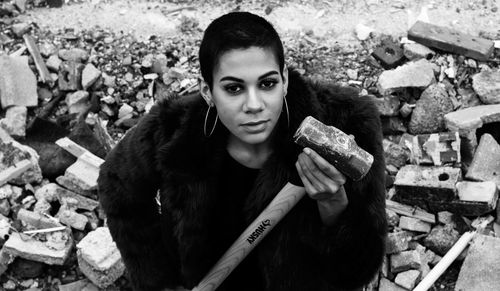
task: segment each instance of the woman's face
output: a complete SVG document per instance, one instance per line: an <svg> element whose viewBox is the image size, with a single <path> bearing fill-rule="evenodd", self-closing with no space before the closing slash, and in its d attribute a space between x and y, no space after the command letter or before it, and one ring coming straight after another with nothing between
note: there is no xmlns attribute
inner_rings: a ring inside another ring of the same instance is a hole
<svg viewBox="0 0 500 291"><path fill-rule="evenodd" d="M288 80L287 70L283 70L284 77L281 76L278 62L271 50L257 47L252 47L245 49L234 49L223 54L214 70L213 87L211 91L205 87L202 91L206 93L214 103L221 121L228 129L234 138L238 141L248 145L257 145L267 142L275 127L278 122L281 113Z"/></svg>

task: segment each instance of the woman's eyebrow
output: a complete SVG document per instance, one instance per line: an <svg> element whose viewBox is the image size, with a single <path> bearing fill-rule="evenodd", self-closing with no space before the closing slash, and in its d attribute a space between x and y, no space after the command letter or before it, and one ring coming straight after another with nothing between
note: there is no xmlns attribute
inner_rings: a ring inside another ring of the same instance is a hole
<svg viewBox="0 0 500 291"><path fill-rule="evenodd" d="M226 81L231 81L243 83L244 81L244 80L231 76L225 76L220 79L219 82ZM277 71L273 70L274 71L270 71L260 76L259 76L258 80L260 80L272 75L279 75L279 73Z"/></svg>
<svg viewBox="0 0 500 291"><path fill-rule="evenodd" d="M272 75L276 75L275 74L279 75L280 74L276 71L275 70L271 71L267 73L264 74L258 78L260 80Z"/></svg>

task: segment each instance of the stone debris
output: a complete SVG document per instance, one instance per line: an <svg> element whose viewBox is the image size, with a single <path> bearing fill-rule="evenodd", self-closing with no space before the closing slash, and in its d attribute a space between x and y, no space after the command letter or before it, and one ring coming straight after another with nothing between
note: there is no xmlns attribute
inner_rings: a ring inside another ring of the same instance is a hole
<svg viewBox="0 0 500 291"><path fill-rule="evenodd" d="M493 71L485 70L477 74L472 77L474 90L479 96L479 97L484 104L496 104L500 103L500 70Z"/></svg>
<svg viewBox="0 0 500 291"><path fill-rule="evenodd" d="M404 54L406 58L412 61L413 61L421 59L425 59L430 60L436 53L432 50L425 46L418 43L406 43L408 44L404 44Z"/></svg>
<svg viewBox="0 0 500 291"><path fill-rule="evenodd" d="M461 141L458 132L445 132L441 133L424 134L413 136L405 133L400 142L400 145L403 145L410 150L410 162L419 165L437 165L435 166L459 164L461 161L461 147L460 145Z"/></svg>
<svg viewBox="0 0 500 291"><path fill-rule="evenodd" d="M6 108L13 105L31 107L38 106L36 77L29 67L27 57L12 57L4 55L0 55L0 99L2 108Z"/></svg>
<svg viewBox="0 0 500 291"><path fill-rule="evenodd" d="M498 198L498 187L493 181L481 182L462 181L457 183L458 197L460 201L457 201L458 204L462 204L463 208L461 212L462 215L471 216L477 216L486 214L496 209Z"/></svg>
<svg viewBox="0 0 500 291"><path fill-rule="evenodd" d="M457 230L455 230L451 225L447 225L443 226L439 225L432 229L429 235L423 241L425 246L434 252L440 255L445 255L454 244L459 239L460 235Z"/></svg>
<svg viewBox="0 0 500 291"><path fill-rule="evenodd" d="M466 178L473 180L480 181L494 181L500 189L500 146L493 137L489 133L485 133L481 138L472 162L466 174Z"/></svg>
<svg viewBox="0 0 500 291"><path fill-rule="evenodd" d="M72 192L54 183L49 183L40 188L35 192L35 196L38 202L35 204L34 211L41 213L48 213L52 209L51 202L58 201L62 205L64 201L62 200L70 198L75 200L75 205L76 209L81 209L89 211L96 209L99 204L97 201L93 200Z"/></svg>
<svg viewBox="0 0 500 291"><path fill-rule="evenodd" d="M75 113L80 114L84 112L88 109L90 105L89 94L87 91L77 91L73 93L69 93L66 97L65 101L68 107L68 110L70 114Z"/></svg>
<svg viewBox="0 0 500 291"><path fill-rule="evenodd" d="M425 88L436 82L433 66L428 60L419 60L418 61L407 63L392 70L385 71L379 76L378 85L379 94L388 94L401 89L410 87Z"/></svg>
<svg viewBox="0 0 500 291"><path fill-rule="evenodd" d="M111 284L123 274L125 268L119 252L109 232L108 228L104 227L100 227L90 233L77 244L77 257L80 270L97 286L101 288L105 288Z"/></svg>
<svg viewBox="0 0 500 291"><path fill-rule="evenodd" d="M9 135L19 137L25 137L26 128L27 112L27 108L24 106L12 106L6 109L6 113L4 118L0 120L0 125Z"/></svg>
<svg viewBox="0 0 500 291"><path fill-rule="evenodd" d="M431 231L431 224L412 217L402 216L400 219L399 228L410 231L427 233Z"/></svg>
<svg viewBox="0 0 500 291"><path fill-rule="evenodd" d="M421 276L421 272L418 270L407 270L409 271L402 272L398 274L397 275L395 279L396 284L405 288L408 290L413 290Z"/></svg>
<svg viewBox="0 0 500 291"><path fill-rule="evenodd" d="M92 86L100 77L101 75L101 71L96 68L93 64L87 64L83 70L82 73L82 86L84 90L86 90Z"/></svg>
<svg viewBox="0 0 500 291"><path fill-rule="evenodd" d="M391 255L391 273L398 273L406 271L412 269L419 270L422 264L422 260L421 256L419 252L415 250L404 251L396 254Z"/></svg>
<svg viewBox="0 0 500 291"><path fill-rule="evenodd" d="M87 279L82 279L84 280L81 280L59 286L59 291L100 291L98 290L100 289Z"/></svg>

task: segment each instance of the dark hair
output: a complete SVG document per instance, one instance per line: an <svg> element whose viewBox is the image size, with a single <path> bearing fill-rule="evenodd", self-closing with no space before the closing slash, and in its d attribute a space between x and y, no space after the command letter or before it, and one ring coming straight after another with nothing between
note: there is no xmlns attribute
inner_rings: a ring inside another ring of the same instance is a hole
<svg viewBox="0 0 500 291"><path fill-rule="evenodd" d="M201 73L202 76L212 90L213 84L213 73L221 55L230 50L235 49L244 49L254 46L266 49L271 49L278 62L281 75L283 75L284 59L284 52L282 43L278 34L272 25L268 21L261 17L247 12L231 12L216 19L208 26L204 33L199 52L199 58Z"/></svg>

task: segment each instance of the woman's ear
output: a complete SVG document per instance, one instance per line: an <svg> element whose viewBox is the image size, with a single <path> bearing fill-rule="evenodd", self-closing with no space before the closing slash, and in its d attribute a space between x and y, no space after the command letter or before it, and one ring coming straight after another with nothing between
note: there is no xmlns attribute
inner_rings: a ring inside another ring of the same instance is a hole
<svg viewBox="0 0 500 291"><path fill-rule="evenodd" d="M287 65L285 63L283 70L283 85L284 93L285 97L287 95L288 83L289 80L288 69Z"/></svg>
<svg viewBox="0 0 500 291"><path fill-rule="evenodd" d="M211 92L210 88L203 78L201 77L198 78L199 86L199 90L201 95L207 104L207 105L211 107L214 106L214 102L213 101Z"/></svg>

